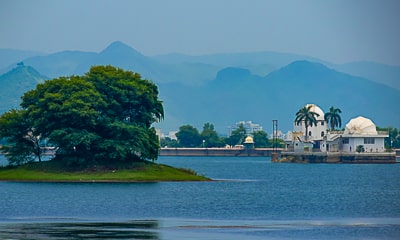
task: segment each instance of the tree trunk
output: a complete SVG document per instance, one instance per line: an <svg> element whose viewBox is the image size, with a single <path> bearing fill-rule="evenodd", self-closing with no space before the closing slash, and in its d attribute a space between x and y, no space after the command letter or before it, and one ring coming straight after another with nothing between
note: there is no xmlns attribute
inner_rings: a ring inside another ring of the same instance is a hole
<svg viewBox="0 0 400 240"><path fill-rule="evenodd" d="M306 131L305 136L305 141L309 140L308 139L308 125L306 125L305 128L305 133Z"/></svg>
<svg viewBox="0 0 400 240"><path fill-rule="evenodd" d="M37 151L36 152L39 162L41 162L41 151L40 147L39 142L36 142L36 145L35 143Z"/></svg>

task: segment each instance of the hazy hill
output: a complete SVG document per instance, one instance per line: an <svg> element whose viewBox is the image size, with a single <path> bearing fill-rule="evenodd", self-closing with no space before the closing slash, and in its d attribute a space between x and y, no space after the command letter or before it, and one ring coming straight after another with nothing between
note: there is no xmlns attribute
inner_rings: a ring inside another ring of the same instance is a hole
<svg viewBox="0 0 400 240"><path fill-rule="evenodd" d="M329 68L324 65L307 61L296 61L263 77L254 74L247 69L231 67L222 69L215 75L214 79L200 86L190 85L178 82L172 83L158 83L161 101L163 99L166 114L165 121L157 125L166 131L173 130L184 124L191 124L201 129L204 123L212 122L220 133L226 133L229 126L237 121L248 120L262 124L269 133L273 118L277 119L281 130L291 130L295 112L307 103L316 103L326 112L330 106L340 107L343 112L342 117L344 125L351 118L361 115L370 118L379 126L391 126L400 127L400 110L397 105L400 101L400 91L364 78L352 76ZM35 88L36 84L47 78L31 67L25 66L18 66L9 72L0 76L0 111L3 112L19 106L20 98L26 91Z"/></svg>
<svg viewBox="0 0 400 240"><path fill-rule="evenodd" d="M119 67L125 69L133 70L150 79L155 79L158 75L158 68L157 64L134 49L126 45L121 42L114 42L98 54L93 54L93 57L84 61L77 66L74 73L80 75L88 71L92 65L111 65Z"/></svg>
<svg viewBox="0 0 400 240"><path fill-rule="evenodd" d="M0 50L0 63L3 61L5 66L12 66L23 60L28 65L33 67L43 74L52 78L63 76L68 76L74 74L82 74L88 71L91 65L108 64L141 73L144 77L152 80L157 83L165 83L178 82L190 85L200 85L205 83L214 79L219 70L230 67L234 67L247 69L253 74L263 77L270 73L283 67L294 61L303 60L321 63L338 71L366 78L395 88L400 89L400 66L391 66L368 62L360 62L341 64L335 64L307 56L289 53L284 53L268 51L259 52L225 53L194 56L179 54L170 54L155 56L145 56L130 46L118 41L112 43L99 53L74 51L65 51L44 56L32 57L25 59L21 59L23 52ZM10 70L10 68L3 68L0 66L0 74Z"/></svg>
<svg viewBox="0 0 400 240"><path fill-rule="evenodd" d="M217 75L215 79L202 87L190 87L179 84L170 85L166 84L160 86L160 90L163 94L167 111L166 121L160 125L168 129L177 129L176 119L180 119L180 124L190 123L200 128L207 122L214 123L218 131L226 133L229 125L241 120L250 120L262 124L269 133L273 119L278 119L280 128L287 130L292 129L293 121L296 112L307 103L316 103L326 112L330 106L341 108L343 112L342 117L344 125L351 118L361 115L370 118L379 126L394 125L400 127L400 110L397 105L400 101L400 91L364 78L356 77L330 69L321 64L305 61L296 61L264 77L251 74L249 70L238 68L229 68L221 70ZM169 122L169 119L174 119L174 122Z"/></svg>
<svg viewBox="0 0 400 240"><path fill-rule="evenodd" d="M40 72L51 78L56 78L62 76L69 76L77 74L77 68L82 64L89 61L95 57L96 53L85 52L77 51L65 51L43 56L38 56L29 58L23 61L25 64L31 66L36 69ZM89 71L87 69L85 72Z"/></svg>
<svg viewBox="0 0 400 240"><path fill-rule="evenodd" d="M219 69L218 67L205 63L193 63L189 62L175 63L166 63L160 62L151 57L144 56L139 52L131 47L121 42L117 41L112 43L102 51L98 53L77 51L65 51L43 56L37 56L29 57L23 60L28 65L33 67L45 75L54 78L62 76L81 75L87 72L92 65L111 65L123 68L123 69L138 72L144 77L158 83L167 82L182 82L189 85L198 85L213 78ZM19 55L13 52L8 52L9 57L3 57L4 61L10 60L9 65L13 65L22 60ZM0 68L3 73L11 69L9 68ZM18 58L18 62L13 60Z"/></svg>
<svg viewBox="0 0 400 240"><path fill-rule="evenodd" d="M18 108L21 100L21 96L27 91L35 88L37 84L42 82L48 78L42 75L32 67L28 66L19 65L10 71L0 76L0 113L6 112L12 108Z"/></svg>
<svg viewBox="0 0 400 240"><path fill-rule="evenodd" d="M312 61L322 61L315 58L310 57L302 55L288 53L284 53L268 51L263 51L259 52L253 52L231 53L224 53L204 55L197 56L193 56L181 54L170 54L160 55L151 57L161 62L170 63L182 63L186 62L195 63L202 63L209 64L221 67L240 67L249 66L266 65L270 65L275 68L279 68L288 64L296 60L302 59Z"/></svg>
<svg viewBox="0 0 400 240"><path fill-rule="evenodd" d="M354 62L350 63L332 66L339 71L348 73L352 75L357 76L363 77L389 86L400 90L400 66L394 66L382 64L371 62Z"/></svg>
<svg viewBox="0 0 400 240"><path fill-rule="evenodd" d="M400 103L400 67L366 62L352 63L338 65L301 55L271 52L234 53L193 56L178 54L172 54L148 57L122 42L114 42L99 53L72 51L65 51L44 56L30 57L23 62L39 71L28 71L23 75L14 72L1 76L0 86L2 103L14 107L23 93L21 85L26 84L33 89L33 83L45 79L38 72L51 78L76 74L80 75L88 71L91 65L108 64L137 72L159 85L161 98L165 103L166 121L160 124L167 130L175 130L183 124L193 124L200 128L206 122L213 122L221 133L225 133L228 126L239 120L250 120L264 125L267 130L273 119L278 119L282 129L287 130L292 128L293 117L296 111L306 103L314 102L326 111L333 105L342 109L344 122L357 115L363 115L372 119L380 126L392 125L400 127L400 112L396 103ZM1 59L21 59L16 56L1 56ZM16 52L8 52L12 55Z"/></svg>
<svg viewBox="0 0 400 240"><path fill-rule="evenodd" d="M0 75L10 70L11 70L11 65L15 65L15 63L20 62L27 58L34 56L40 55L42 53L32 51L28 51L11 49L6 49L0 48Z"/></svg>

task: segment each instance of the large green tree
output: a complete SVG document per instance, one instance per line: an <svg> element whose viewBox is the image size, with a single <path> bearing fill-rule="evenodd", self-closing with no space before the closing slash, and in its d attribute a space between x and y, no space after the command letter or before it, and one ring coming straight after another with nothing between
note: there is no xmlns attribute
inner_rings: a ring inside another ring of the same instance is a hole
<svg viewBox="0 0 400 240"><path fill-rule="evenodd" d="M243 124L240 124L236 129L232 131L230 136L226 139L226 143L231 146L239 145L242 144L245 139L246 135L246 130Z"/></svg>
<svg viewBox="0 0 400 240"><path fill-rule="evenodd" d="M201 135L202 141L204 141L203 146L204 147L220 147L224 146L224 143L218 135L214 128L214 125L210 123L205 123L203 127L203 129L200 135Z"/></svg>
<svg viewBox="0 0 400 240"><path fill-rule="evenodd" d="M3 138L5 143L1 148L1 152L6 156L9 161L10 165L19 165L28 162L34 161L36 156L41 162L42 150L40 145L41 137L37 132L32 126L32 122L24 116L26 115L24 110L19 110L13 109L3 114L0 118L0 138Z"/></svg>
<svg viewBox="0 0 400 240"><path fill-rule="evenodd" d="M256 131L251 135L253 135L254 145L257 148L262 148L267 147L269 146L268 135L265 131L261 130L257 131Z"/></svg>
<svg viewBox="0 0 400 240"><path fill-rule="evenodd" d="M308 127L312 126L313 125L317 126L317 121L316 117L319 117L319 114L314 112L311 110L312 106L313 105L309 105L302 108L296 113L295 124L297 125L304 124L305 128L305 140L308 140Z"/></svg>
<svg viewBox="0 0 400 240"><path fill-rule="evenodd" d="M21 105L24 112L24 117L31 124L25 134L29 133L29 129L35 131L35 135L47 139L50 144L57 148L56 158L79 164L86 164L105 163L109 164L141 160L154 160L158 158L159 141L151 124L162 119L164 115L162 103L158 98L158 90L156 85L148 80L142 79L139 74L109 66L96 66L91 68L89 72L83 76L62 77L39 84L36 88L24 94Z"/></svg>
<svg viewBox="0 0 400 240"><path fill-rule="evenodd" d="M190 125L184 125L180 127L178 132L176 134L179 144L182 147L198 147L202 144L201 143L202 140L199 132L198 129Z"/></svg>
<svg viewBox="0 0 400 240"><path fill-rule="evenodd" d="M341 111L339 108L334 108L332 105L329 110L329 112L325 113L324 118L330 126L330 130L332 131L335 130L335 127L339 127L339 129L342 125L341 119L340 115Z"/></svg>

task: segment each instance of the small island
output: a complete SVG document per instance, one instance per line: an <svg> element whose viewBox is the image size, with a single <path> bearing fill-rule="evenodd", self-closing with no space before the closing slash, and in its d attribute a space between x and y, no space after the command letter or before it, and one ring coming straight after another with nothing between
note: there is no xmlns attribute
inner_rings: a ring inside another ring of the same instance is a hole
<svg viewBox="0 0 400 240"><path fill-rule="evenodd" d="M199 175L188 169L181 169L155 163L159 154L160 144L152 123L160 121L164 118L164 111L162 101L158 99L158 88L153 82L142 78L140 74L109 66L93 66L88 73L82 76L60 77L37 84L36 88L25 93L21 99L20 109L12 109L0 116L0 152L6 156L10 166L0 168L0 181L78 182L146 182L169 181L207 181L211 179ZM46 160L42 159L47 156Z"/></svg>
<svg viewBox="0 0 400 240"><path fill-rule="evenodd" d="M199 175L193 170L181 168L176 168L161 164L157 164L150 162L139 162L131 164L128 166L93 166L90 168L77 170L75 169L69 169L62 165L54 161L44 161L42 162L34 162L15 167L6 167L0 168L0 181L42 182L122 182L152 182L175 181L210 181L211 179Z"/></svg>

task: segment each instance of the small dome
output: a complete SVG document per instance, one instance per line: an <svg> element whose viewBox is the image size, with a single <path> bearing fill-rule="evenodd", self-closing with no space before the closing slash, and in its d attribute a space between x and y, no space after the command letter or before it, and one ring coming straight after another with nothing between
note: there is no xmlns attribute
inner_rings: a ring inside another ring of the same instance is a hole
<svg viewBox="0 0 400 240"><path fill-rule="evenodd" d="M244 143L247 144L253 144L254 142L253 138L251 136L247 136Z"/></svg>
<svg viewBox="0 0 400 240"><path fill-rule="evenodd" d="M376 127L374 123L371 120L361 116L359 116L359 117L351 119L346 125L345 129L344 134L352 134L371 135L376 135L377 133Z"/></svg>
<svg viewBox="0 0 400 240"><path fill-rule="evenodd" d="M319 121L324 121L324 113L317 105L313 104L308 104L304 107L309 108L307 107L311 106L310 111L313 112L317 113L319 116L315 118Z"/></svg>

